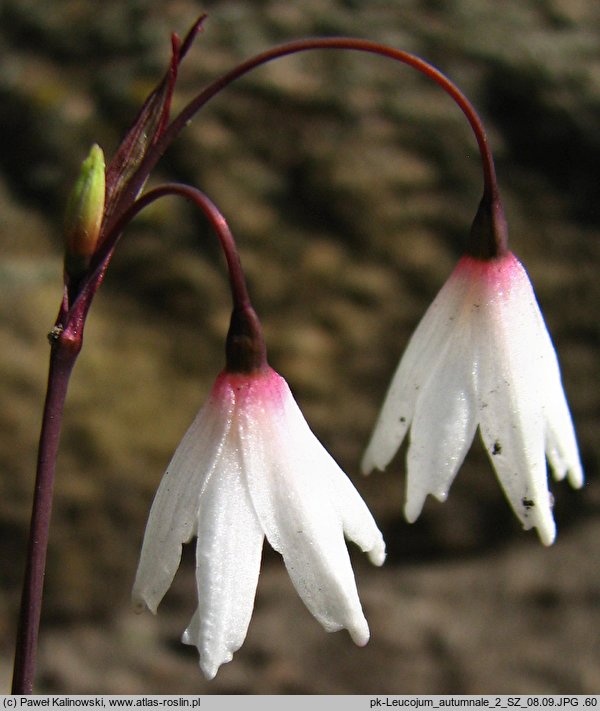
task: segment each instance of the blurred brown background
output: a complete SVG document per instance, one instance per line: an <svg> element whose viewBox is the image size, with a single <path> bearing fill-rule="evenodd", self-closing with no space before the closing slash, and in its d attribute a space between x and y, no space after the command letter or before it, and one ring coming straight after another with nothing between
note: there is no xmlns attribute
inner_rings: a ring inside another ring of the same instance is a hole
<svg viewBox="0 0 600 711"><path fill-rule="evenodd" d="M194 608L193 555L186 550L184 563L156 618L131 612L129 596L148 508L164 467L220 368L230 305L221 255L202 218L174 199L157 204L129 227L92 310L66 410L48 562L37 690L41 692L186 693L600 693L600 486L598 482L600 250L598 167L600 160L600 4L595 0L311 0L231 1L153 0L3 0L0 11L0 460L0 691L8 690L48 350L45 335L54 321L61 293L61 221L67 193L92 140L101 143L108 157L168 61L170 30L182 33L202 10L211 16L183 68L176 106L236 62L277 42L312 34L347 34L376 39L423 55L456 80L476 104L490 132L515 251L528 267L560 356L589 483L578 493L554 484L559 540L550 550L518 528L479 444L475 443L445 505L430 500L417 524L402 520L404 449L386 473L363 479L357 466L390 378L408 337L459 255L482 190L476 145L460 112L438 88L408 68L364 55L317 53L281 60L235 84L206 107L159 165L156 177L189 181L205 189L222 208L238 238L257 312L263 317L273 366L286 376L312 427L356 484L385 532L390 554L384 569L374 569L353 549L357 580L373 637L366 649L355 648L345 632L327 636L302 606L278 557L267 549L247 643L208 685L197 668L196 651L177 641Z"/></svg>

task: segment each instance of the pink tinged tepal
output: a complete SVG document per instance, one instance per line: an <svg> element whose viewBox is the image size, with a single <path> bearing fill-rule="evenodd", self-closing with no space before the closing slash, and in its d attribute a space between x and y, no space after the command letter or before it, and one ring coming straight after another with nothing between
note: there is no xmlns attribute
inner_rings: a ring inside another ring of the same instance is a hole
<svg viewBox="0 0 600 711"><path fill-rule="evenodd" d="M584 481L573 425L562 386L557 357L526 272L513 253L507 252L491 260L464 256L424 316L412 338L394 376L362 463L365 472L387 467L410 428L410 443L407 456L407 490L405 514L411 523L419 516L428 493L443 501L478 429L501 485L513 509L525 529L536 527L542 543L550 545L556 536L547 477L546 457L557 481L567 477L572 486L580 488Z"/></svg>
<svg viewBox="0 0 600 711"><path fill-rule="evenodd" d="M197 609L183 637L183 643L198 646L201 667L207 678L214 678L220 665L229 661L244 641L252 613L264 538L282 555L292 581L307 608L328 632L347 628L357 645L366 645L370 633L360 603L344 536L353 541L379 566L386 556L383 538L367 508L350 481L311 432L284 379L267 366L248 373L223 371L217 380L208 399L181 442L161 482L150 513L133 592L134 601L154 612L171 583L180 562L182 544L197 536L196 555Z"/></svg>

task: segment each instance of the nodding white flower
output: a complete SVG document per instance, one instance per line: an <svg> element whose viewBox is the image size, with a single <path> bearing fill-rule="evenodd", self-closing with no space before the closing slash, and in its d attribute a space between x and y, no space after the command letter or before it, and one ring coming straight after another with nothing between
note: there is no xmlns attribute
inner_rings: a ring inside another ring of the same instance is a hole
<svg viewBox="0 0 600 711"><path fill-rule="evenodd" d="M364 472L387 467L410 427L410 443L407 455L407 489L405 516L411 523L419 516L428 493L443 501L472 441L477 427L501 485L513 509L525 529L536 527L542 543L550 545L556 536L552 510L552 497L548 490L546 456L557 480L567 477L572 486L579 488L584 482L572 421L564 394L556 355L525 269L512 253L506 252L495 259L485 260L464 256L424 316L412 338L394 376L362 463Z"/></svg>
<svg viewBox="0 0 600 711"><path fill-rule="evenodd" d="M249 373L222 372L208 399L178 447L160 485L150 513L133 592L134 602L154 612L170 585L180 562L182 544L197 535L196 568L198 607L181 641L198 647L201 668L208 679L215 677L220 664L228 662L244 640L252 613L264 538L282 555L292 581L307 608L328 632L347 628L357 645L366 645L370 633L359 600L344 534L366 552L375 565L381 565L385 557L384 541L372 517L353 485L311 432L284 379L267 366Z"/></svg>

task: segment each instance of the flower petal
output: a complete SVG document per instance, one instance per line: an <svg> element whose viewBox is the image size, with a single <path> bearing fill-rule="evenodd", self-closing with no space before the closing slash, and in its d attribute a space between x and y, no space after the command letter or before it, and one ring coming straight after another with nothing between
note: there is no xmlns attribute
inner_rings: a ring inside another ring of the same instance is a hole
<svg viewBox="0 0 600 711"><path fill-rule="evenodd" d="M488 454L513 509L525 528L537 527L540 538L545 545L551 544L555 536L555 526L551 510L551 498L548 488L544 444L545 423L542 402L544 395L547 351L542 343L535 299L530 283L522 265L510 254L498 267L498 273L489 277L479 316L478 341L480 358L479 381L479 406L481 410L480 429Z"/></svg>
<svg viewBox="0 0 600 711"><path fill-rule="evenodd" d="M213 679L220 665L230 661L245 639L253 608L260 567L262 544L264 538L242 477L242 468L239 454L240 444L237 431L232 427L213 476L209 480L199 503L196 560L196 576L198 595L198 608L182 638L183 643L197 646L200 656L200 665L207 679Z"/></svg>
<svg viewBox="0 0 600 711"><path fill-rule="evenodd" d="M540 311L535 303L538 318L539 332L538 339L544 373L543 409L545 417L546 433L545 451L556 480L561 480L568 476L569 483L576 488L580 488L584 481L583 469L580 460L574 427L562 384L559 365L555 350Z"/></svg>
<svg viewBox="0 0 600 711"><path fill-rule="evenodd" d="M582 488L584 481L583 467L580 460L574 428L569 409L559 380L557 385L553 387L549 385L549 389L554 391L547 394L545 413L546 417L546 455L554 474L555 479L562 480L567 476L570 484L575 488Z"/></svg>
<svg viewBox="0 0 600 711"><path fill-rule="evenodd" d="M391 460L402 443L413 418L417 399L420 395L420 390L432 372L442 360L446 344L457 324L456 320L460 316L466 293L471 286L468 280L463 279L460 269L456 268L444 285L428 309L411 338L390 384L384 403L362 461L361 468L366 474L374 468L383 470Z"/></svg>
<svg viewBox="0 0 600 711"><path fill-rule="evenodd" d="M546 428L546 454L556 480L562 480L568 475L569 483L576 488L580 488L585 480L580 459L574 427L564 391L557 354L525 270L521 267L524 279L529 283L527 291L531 310L531 317L535 322L535 341L538 345L544 387L542 395L542 404L544 409Z"/></svg>
<svg viewBox="0 0 600 711"><path fill-rule="evenodd" d="M407 455L407 467L408 471L405 516L409 522L414 522L421 512L426 496L431 494L441 501L445 501L451 484L471 444L478 424L474 378L476 367L472 351L472 335L468 320L457 324L443 355L443 361L439 362L420 392L410 433L410 444Z"/></svg>
<svg viewBox="0 0 600 711"><path fill-rule="evenodd" d="M247 479L252 500L263 530L273 548L281 553L294 586L309 610L328 632L347 628L355 642L360 645L366 644L369 638L368 626L362 611L344 537L342 520L333 501L336 492L331 485L330 462L322 456L322 446L309 429L284 380L273 371L270 376L268 397L260 398L240 411L240 427ZM260 437L255 437L254 432L262 432Z"/></svg>
<svg viewBox="0 0 600 711"><path fill-rule="evenodd" d="M330 479L330 485L333 492L333 503L341 520L345 537L355 543L363 552L367 553L371 562L375 565L380 566L384 563L386 555L386 546L381 532L367 506L348 477L324 448L315 451L315 470L320 471Z"/></svg>
<svg viewBox="0 0 600 711"><path fill-rule="evenodd" d="M198 502L219 458L225 437L230 429L233 401L225 394L216 396L214 388L210 398L201 410L184 436L167 468L156 494L148 519L138 568L132 594L134 604L139 607L146 606L154 613L172 581L181 560L182 544L188 542L196 533Z"/></svg>

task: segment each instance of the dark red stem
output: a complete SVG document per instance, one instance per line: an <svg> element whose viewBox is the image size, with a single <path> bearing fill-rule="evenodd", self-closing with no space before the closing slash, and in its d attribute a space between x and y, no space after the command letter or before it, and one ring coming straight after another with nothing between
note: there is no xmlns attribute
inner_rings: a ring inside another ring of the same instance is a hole
<svg viewBox="0 0 600 711"><path fill-rule="evenodd" d="M483 194L467 247L467 252L483 260L506 254L508 238L502 205L500 200L494 162L486 132L475 108L458 87L440 71L424 60L410 53L371 41L357 38L335 37L331 38L312 38L294 41L275 47L246 60L208 86L189 103L172 122L149 150L127 189L129 196L133 199L141 187L144 181L165 151L194 116L207 102L230 84L259 66L285 56L312 50L347 50L368 53L391 59L412 67L438 84L454 101L466 117L474 133L479 149L483 173Z"/></svg>
<svg viewBox="0 0 600 711"><path fill-rule="evenodd" d="M70 376L80 348L80 340L73 341L62 333L53 344L49 369L48 383L38 450L37 469L26 563L16 643L12 690L13 694L31 694L34 680L45 570L56 463L65 400Z"/></svg>
<svg viewBox="0 0 600 711"><path fill-rule="evenodd" d="M294 41L272 48L245 61L207 87L189 103L173 121L147 156L153 166L158 158L193 117L210 99L231 83L259 66L284 56L312 50L324 50L329 49L358 51L386 57L410 66L436 82L455 102L465 115L475 135L481 156L484 180L484 196L491 201L497 196L497 183L493 158L482 122L473 106L458 87L440 71L424 60L410 53L367 40L352 38L312 38Z"/></svg>
<svg viewBox="0 0 600 711"><path fill-rule="evenodd" d="M480 238L485 242L484 251L506 251L506 232L498 190L494 163L486 132L476 110L458 87L440 71L424 60L410 53L368 40L343 37L329 38L311 38L289 42L270 49L243 62L210 84L199 94L190 101L148 150L123 193L121 204L131 206L150 173L166 150L195 115L207 102L230 84L260 66L282 57L312 50L346 50L368 53L391 59L412 67L437 83L455 102L465 115L474 133L478 146L482 164L484 188L476 228L473 232L474 239ZM119 214L114 215L106 226L106 250L109 256L118 238L128 207ZM478 227L482 224L486 226L490 221L493 225L491 238ZM187 51L192 40L186 38L185 47Z"/></svg>

